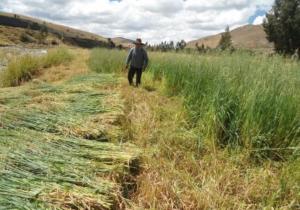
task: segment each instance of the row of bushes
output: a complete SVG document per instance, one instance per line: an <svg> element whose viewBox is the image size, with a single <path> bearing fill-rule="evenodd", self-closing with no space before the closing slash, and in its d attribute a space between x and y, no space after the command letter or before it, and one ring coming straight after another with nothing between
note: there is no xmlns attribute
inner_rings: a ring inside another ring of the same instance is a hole
<svg viewBox="0 0 300 210"><path fill-rule="evenodd" d="M71 61L73 57L71 53L67 49L63 48L58 48L49 51L47 55L43 56L38 56L26 55L16 59L9 63L8 67L0 74L0 86L4 87L13 86L19 86L22 82L30 80L38 71L44 68L47 68Z"/></svg>

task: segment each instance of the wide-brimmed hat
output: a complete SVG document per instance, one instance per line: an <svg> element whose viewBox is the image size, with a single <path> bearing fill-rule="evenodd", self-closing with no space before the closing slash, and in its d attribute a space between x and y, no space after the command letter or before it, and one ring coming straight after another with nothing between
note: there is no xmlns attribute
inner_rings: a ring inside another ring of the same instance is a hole
<svg viewBox="0 0 300 210"><path fill-rule="evenodd" d="M135 44L145 45L145 44L141 42L143 41L139 38L137 38L136 41L132 42Z"/></svg>

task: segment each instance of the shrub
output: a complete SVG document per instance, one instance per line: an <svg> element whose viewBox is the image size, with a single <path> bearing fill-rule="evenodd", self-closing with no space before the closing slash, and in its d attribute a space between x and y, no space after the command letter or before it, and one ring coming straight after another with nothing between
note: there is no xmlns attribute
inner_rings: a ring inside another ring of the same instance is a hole
<svg viewBox="0 0 300 210"><path fill-rule="evenodd" d="M42 67L47 68L53 66L54 66L67 62L71 61L73 59L73 55L69 53L69 51L65 48L58 48L54 50L50 50L47 56L41 58L42 62Z"/></svg>
<svg viewBox="0 0 300 210"><path fill-rule="evenodd" d="M51 45L55 45L53 46L58 45L59 45L59 42L57 40L53 39L52 41L51 39Z"/></svg>
<svg viewBox="0 0 300 210"><path fill-rule="evenodd" d="M5 70L1 76L1 84L4 86L14 86L19 85L22 81L26 81L30 79L31 79L32 75L39 67L39 60L31 56L25 56L17 60L16 60L9 64L7 69Z"/></svg>
<svg viewBox="0 0 300 210"><path fill-rule="evenodd" d="M30 43L34 42L34 40L30 35L25 32L23 32L20 36L20 41L26 43Z"/></svg>

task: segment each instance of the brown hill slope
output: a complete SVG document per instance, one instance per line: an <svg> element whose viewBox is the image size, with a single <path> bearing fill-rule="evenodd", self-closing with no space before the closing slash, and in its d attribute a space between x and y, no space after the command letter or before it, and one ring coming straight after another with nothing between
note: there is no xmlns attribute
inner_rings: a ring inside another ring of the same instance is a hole
<svg viewBox="0 0 300 210"><path fill-rule="evenodd" d="M116 38L112 38L112 41L117 45L122 45L124 47L128 48L133 46L133 40L128 39L121 37L114 37Z"/></svg>
<svg viewBox="0 0 300 210"><path fill-rule="evenodd" d="M273 44L269 42L266 38L266 34L263 29L263 25L246 25L235 29L231 31L232 39L234 46L238 48L250 49L267 50L272 50L273 46ZM217 47L221 37L221 33L219 34L206 37L196 40L192 41L187 44L187 47L192 48L194 48L196 43L200 46L203 44L208 47L215 48Z"/></svg>
<svg viewBox="0 0 300 210"><path fill-rule="evenodd" d="M8 13L0 12L0 24L2 33L2 37L0 37L2 41L9 40L8 44L9 43L18 44L17 41L19 37L16 35L21 35L16 32L24 32L24 30L39 31L41 27L46 26L48 30L49 34L53 35L61 40L66 44L82 47L90 48L100 46L107 44L107 39L101 36L62 25L52 23L34 18L29 17L21 15ZM6 34L8 35L12 33L6 31L12 31L12 28L19 28L15 30L15 39L12 39L4 35Z"/></svg>

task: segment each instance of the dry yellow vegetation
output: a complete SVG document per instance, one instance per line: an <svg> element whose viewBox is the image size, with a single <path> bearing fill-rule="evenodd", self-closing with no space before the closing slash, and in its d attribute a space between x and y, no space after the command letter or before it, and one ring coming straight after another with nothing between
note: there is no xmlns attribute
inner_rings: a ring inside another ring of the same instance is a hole
<svg viewBox="0 0 300 210"><path fill-rule="evenodd" d="M186 210L217 209L259 209L276 207L282 209L296 209L300 198L298 193L299 185L299 161L282 163L267 161L260 165L249 162L249 155L247 151L233 153L229 151L204 147L201 136L196 129L191 129L188 122L188 117L182 102L182 98L164 96L164 86L159 82L153 83L150 75L146 75L143 88L139 89L128 87L125 81L120 90L125 100L126 119L124 129L127 130L128 138L144 151L143 171L137 179L137 190L133 197L129 208L137 210L142 209L165 210L182 209Z"/></svg>

